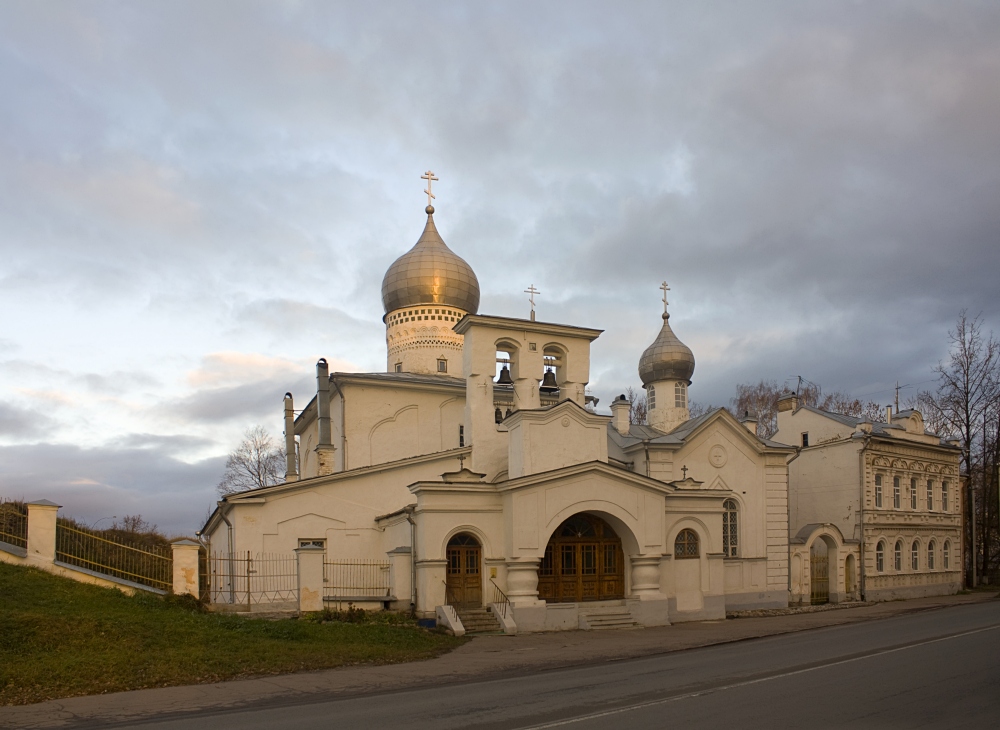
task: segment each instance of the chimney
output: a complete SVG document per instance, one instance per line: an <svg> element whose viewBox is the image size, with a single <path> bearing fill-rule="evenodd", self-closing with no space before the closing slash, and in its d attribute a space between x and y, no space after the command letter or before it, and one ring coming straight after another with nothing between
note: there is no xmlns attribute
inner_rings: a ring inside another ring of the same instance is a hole
<svg viewBox="0 0 1000 730"><path fill-rule="evenodd" d="M890 405L886 407L886 422L890 424L892 423L892 406Z"/></svg>
<svg viewBox="0 0 1000 730"><path fill-rule="evenodd" d="M781 412L794 411L798 409L799 403L797 395L789 390L785 390L779 397L777 405L779 414Z"/></svg>
<svg viewBox="0 0 1000 730"><path fill-rule="evenodd" d="M620 394L611 404L612 416L612 422L616 430L622 435L628 435L630 430L630 420L629 422L630 404L624 394Z"/></svg>
<svg viewBox="0 0 1000 730"><path fill-rule="evenodd" d="M757 435L757 428L758 418L755 412L746 409L740 421L752 434Z"/></svg>
<svg viewBox="0 0 1000 730"><path fill-rule="evenodd" d="M297 481L299 477L297 468L296 447L294 428L294 417L293 398L291 393L286 393L284 397L284 409L286 464L285 482L292 482Z"/></svg>
<svg viewBox="0 0 1000 730"><path fill-rule="evenodd" d="M329 383L329 374L327 361L322 357L317 363L317 401L318 441L315 451L317 455L318 467L318 475L323 476L333 473L335 467L334 462L334 447L331 438Z"/></svg>

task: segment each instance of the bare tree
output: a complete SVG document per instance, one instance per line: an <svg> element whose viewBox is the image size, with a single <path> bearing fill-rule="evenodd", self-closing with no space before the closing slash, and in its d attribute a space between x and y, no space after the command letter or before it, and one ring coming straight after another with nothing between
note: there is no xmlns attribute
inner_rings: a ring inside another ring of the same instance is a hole
<svg viewBox="0 0 1000 730"><path fill-rule="evenodd" d="M871 422L885 422L885 413L880 405L871 401L863 401L841 391L837 391L823 396L817 407L823 410L862 419Z"/></svg>
<svg viewBox="0 0 1000 730"><path fill-rule="evenodd" d="M770 439L777 430L777 404L781 391L776 381L762 380L757 383L742 383L736 385L736 396L730 400L730 410L737 418L741 418L748 413L754 413L757 417L757 437L764 439Z"/></svg>
<svg viewBox="0 0 1000 730"><path fill-rule="evenodd" d="M974 582L972 574L978 569L987 572L996 559L997 506L992 496L995 479L997 447L991 426L1000 418L997 412L1000 407L1000 345L991 333L987 336L983 335L981 316L970 318L966 310L961 311L954 330L948 332L951 345L948 360L934 367L939 380L936 393L922 392L918 398L921 405L930 412L931 420L940 424L958 439L961 450L962 469L968 480L970 519L975 529L965 540L972 548L966 552L975 562L967 566L970 570L969 583Z"/></svg>
<svg viewBox="0 0 1000 730"><path fill-rule="evenodd" d="M273 439L264 427L257 425L247 429L244 433L244 439L228 457L224 476L217 486L217 490L221 496L274 485L282 481L285 464L285 450Z"/></svg>
<svg viewBox="0 0 1000 730"><path fill-rule="evenodd" d="M625 395L629 403L630 408L629 415L629 424L647 424L648 410L647 398L646 393L638 393L631 386L627 388Z"/></svg>

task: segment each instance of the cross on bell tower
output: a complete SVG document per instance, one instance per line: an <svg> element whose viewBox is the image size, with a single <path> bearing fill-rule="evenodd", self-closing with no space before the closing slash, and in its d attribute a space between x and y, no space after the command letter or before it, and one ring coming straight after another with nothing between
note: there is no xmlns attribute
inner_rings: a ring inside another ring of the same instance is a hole
<svg viewBox="0 0 1000 730"><path fill-rule="evenodd" d="M534 295L542 293L536 289L533 284L523 292L529 294L529 300L531 305L530 318L531 321L535 321L535 304Z"/></svg>

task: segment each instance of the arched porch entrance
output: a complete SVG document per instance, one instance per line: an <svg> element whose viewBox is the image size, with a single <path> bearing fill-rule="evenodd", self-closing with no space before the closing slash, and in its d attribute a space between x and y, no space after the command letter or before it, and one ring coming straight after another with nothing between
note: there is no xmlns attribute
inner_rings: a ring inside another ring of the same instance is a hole
<svg viewBox="0 0 1000 730"><path fill-rule="evenodd" d="M462 608L482 606L482 550L479 541L470 533L458 533L449 540L446 551L447 561L446 584L446 604Z"/></svg>
<svg viewBox="0 0 1000 730"><path fill-rule="evenodd" d="M574 602L619 599L624 598L624 557L621 540L608 523L599 517L586 513L578 513L564 521L551 536L538 569L538 597L548 602Z"/></svg>

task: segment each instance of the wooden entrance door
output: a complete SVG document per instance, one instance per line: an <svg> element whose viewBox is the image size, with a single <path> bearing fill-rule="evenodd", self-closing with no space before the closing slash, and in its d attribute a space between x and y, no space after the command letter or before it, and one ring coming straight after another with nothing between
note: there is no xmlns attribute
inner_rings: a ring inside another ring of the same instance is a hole
<svg viewBox="0 0 1000 730"><path fill-rule="evenodd" d="M828 547L823 539L817 539L810 551L811 604L826 604L829 600L829 562Z"/></svg>
<svg viewBox="0 0 1000 730"><path fill-rule="evenodd" d="M481 547L475 537L466 533L461 533L452 537L447 546L447 559L446 602L450 605L465 607L482 607Z"/></svg>
<svg viewBox="0 0 1000 730"><path fill-rule="evenodd" d="M539 597L549 602L573 602L618 599L624 598L624 557L620 539L609 525L599 517L582 513L567 519L551 537L540 565L538 585Z"/></svg>

